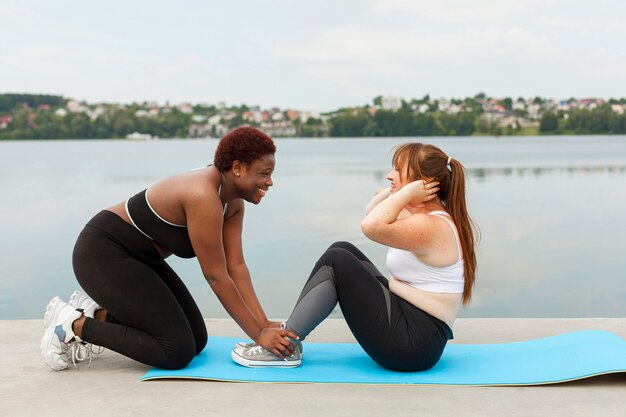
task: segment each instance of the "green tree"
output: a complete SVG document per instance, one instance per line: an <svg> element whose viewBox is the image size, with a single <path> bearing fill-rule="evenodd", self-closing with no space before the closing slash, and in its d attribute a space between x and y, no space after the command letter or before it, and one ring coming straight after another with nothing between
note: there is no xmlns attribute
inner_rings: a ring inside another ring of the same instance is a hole
<svg viewBox="0 0 626 417"><path fill-rule="evenodd" d="M501 104L503 105L506 110L512 110L512 108L513 100L509 97L507 97L502 100L501 99Z"/></svg>
<svg viewBox="0 0 626 417"><path fill-rule="evenodd" d="M65 101L62 96L33 94L0 94L0 113L10 111L16 107L20 107L25 105L30 108L35 108L41 105L48 105L51 107L58 107L63 105Z"/></svg>
<svg viewBox="0 0 626 417"><path fill-rule="evenodd" d="M330 136L338 137L362 137L365 133L365 128L372 118L367 114L361 113L357 115L344 114L336 117L331 120Z"/></svg>
<svg viewBox="0 0 626 417"><path fill-rule="evenodd" d="M413 120L413 115L410 111L400 110L396 112L386 111L380 111L376 112L374 119L377 126L377 136L411 136L415 134L413 127L414 127Z"/></svg>
<svg viewBox="0 0 626 417"><path fill-rule="evenodd" d="M436 134L436 120L434 115L430 113L424 114L417 114L413 119L413 131L416 136L432 136Z"/></svg>
<svg viewBox="0 0 626 417"><path fill-rule="evenodd" d="M553 133L557 131L559 127L559 120L557 115L552 112L547 112L542 115L540 122L539 131L545 133Z"/></svg>

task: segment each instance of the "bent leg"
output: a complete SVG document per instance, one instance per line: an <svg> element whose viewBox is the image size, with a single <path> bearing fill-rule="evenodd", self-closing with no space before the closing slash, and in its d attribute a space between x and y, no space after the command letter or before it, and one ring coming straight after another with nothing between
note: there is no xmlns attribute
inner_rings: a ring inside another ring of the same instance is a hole
<svg viewBox="0 0 626 417"><path fill-rule="evenodd" d="M346 242L337 242L329 247L316 263L305 285L293 311L286 323L286 327L297 334L303 339L332 312L338 301L338 290L340 281L344 279L343 275L348 274L360 280L370 280L375 287L375 292L382 297L378 300L384 303L383 311L386 317L389 310L389 293L385 286L386 280L368 259L352 245ZM343 268L339 277L336 268L338 264L347 266Z"/></svg>
<svg viewBox="0 0 626 417"><path fill-rule="evenodd" d="M191 327L183 309L170 289L159 275L148 265L132 257L125 251L99 237L81 234L75 248L73 261L75 274L81 286L94 300L115 318L115 322L103 322L87 318L83 326L82 340L108 348L143 363L166 369L177 369L185 367L193 358L196 352L196 345Z"/></svg>
<svg viewBox="0 0 626 417"><path fill-rule="evenodd" d="M176 273L165 261L161 261L160 263L153 267L155 271L161 278L168 287L181 307L191 328L195 342L196 348L196 354L200 353L206 345L208 338L206 326L200 310L188 289L181 279Z"/></svg>
<svg viewBox="0 0 626 417"><path fill-rule="evenodd" d="M344 241L340 241L332 244L328 249L336 248L340 248L344 249L348 251L363 263L364 266L368 268L373 275L377 277L380 282L388 288L388 280L376 267L356 246L349 242Z"/></svg>
<svg viewBox="0 0 626 417"><path fill-rule="evenodd" d="M411 371L427 369L438 361L447 339L443 337L441 330L431 319L437 320L388 291L388 281L377 271L360 251L343 243L339 243L331 246L317 262L290 317L286 323L286 328L305 338L321 321L327 317L338 301L345 319L356 339L370 357L385 368L403 371Z"/></svg>

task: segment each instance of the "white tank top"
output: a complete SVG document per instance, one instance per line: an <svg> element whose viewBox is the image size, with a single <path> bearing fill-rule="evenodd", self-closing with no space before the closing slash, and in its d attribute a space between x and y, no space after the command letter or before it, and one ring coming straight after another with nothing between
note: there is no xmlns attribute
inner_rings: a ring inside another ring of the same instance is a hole
<svg viewBox="0 0 626 417"><path fill-rule="evenodd" d="M393 248L389 248L386 261L387 267L390 273L397 279L406 283L415 288L429 292L446 293L463 293L464 289L464 263L461 257L460 243L456 228L452 221L447 217L448 213L441 211L434 211L427 214L437 216L445 220L452 228L455 236L457 247L457 262L451 265L444 267L438 267L427 265L415 256L412 252Z"/></svg>

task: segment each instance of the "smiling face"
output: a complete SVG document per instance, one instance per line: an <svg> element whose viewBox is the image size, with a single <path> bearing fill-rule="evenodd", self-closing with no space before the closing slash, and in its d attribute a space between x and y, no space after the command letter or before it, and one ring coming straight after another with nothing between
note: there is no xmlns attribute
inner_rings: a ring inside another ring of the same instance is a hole
<svg viewBox="0 0 626 417"><path fill-rule="evenodd" d="M248 164L241 164L240 175L237 182L239 193L241 198L254 204L259 204L261 200L266 194L269 188L273 185L272 176L275 166L275 158L273 154L266 154Z"/></svg>

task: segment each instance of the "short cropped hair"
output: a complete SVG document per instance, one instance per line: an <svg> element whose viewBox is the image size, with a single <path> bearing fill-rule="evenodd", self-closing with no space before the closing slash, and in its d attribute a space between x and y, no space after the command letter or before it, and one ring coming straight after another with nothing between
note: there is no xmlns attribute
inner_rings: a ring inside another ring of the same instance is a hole
<svg viewBox="0 0 626 417"><path fill-rule="evenodd" d="M234 129L221 139L215 152L214 160L214 164L220 172L225 172L231 169L234 161L237 160L247 165L267 154L275 154L276 148L272 139L267 135L258 129L247 126Z"/></svg>

